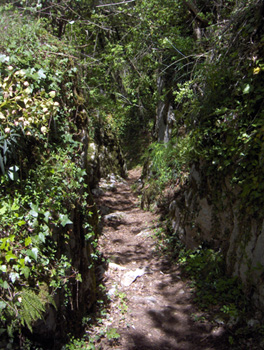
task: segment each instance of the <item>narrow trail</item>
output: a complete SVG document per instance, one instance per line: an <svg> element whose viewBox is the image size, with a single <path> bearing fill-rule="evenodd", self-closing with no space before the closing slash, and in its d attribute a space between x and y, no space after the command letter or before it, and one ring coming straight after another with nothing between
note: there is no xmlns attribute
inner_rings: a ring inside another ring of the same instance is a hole
<svg viewBox="0 0 264 350"><path fill-rule="evenodd" d="M212 350L228 349L225 339L223 327L214 327L209 321L198 322L193 320L199 313L194 303L191 289L186 281L182 280L180 270L177 265L173 265L164 257L159 257L155 249L156 245L153 236L158 226L158 215L140 209L138 198L131 190L131 185L140 177L140 172L134 170L129 173L129 177L127 181L115 183L112 189L105 192L97 198L98 206L101 210L103 221L102 235L99 240L99 248L110 262L103 276L103 282L111 299L107 317L104 321L103 327L109 331L108 337L103 338L96 348L104 350L108 349L131 350ZM118 340L110 339L115 328L120 336Z"/></svg>

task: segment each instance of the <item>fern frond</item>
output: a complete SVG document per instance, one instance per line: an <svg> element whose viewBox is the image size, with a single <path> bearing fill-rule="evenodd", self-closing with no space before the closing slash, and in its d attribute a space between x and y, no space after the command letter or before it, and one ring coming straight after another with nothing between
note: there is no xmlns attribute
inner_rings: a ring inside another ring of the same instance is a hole
<svg viewBox="0 0 264 350"><path fill-rule="evenodd" d="M37 293L32 290L27 290L23 289L21 293L21 297L20 312L19 312L21 319L21 323L24 327L25 323L26 325L31 332L32 332L32 323L38 319L41 319L45 310L45 306L48 300L45 297L43 301L43 295L39 296Z"/></svg>

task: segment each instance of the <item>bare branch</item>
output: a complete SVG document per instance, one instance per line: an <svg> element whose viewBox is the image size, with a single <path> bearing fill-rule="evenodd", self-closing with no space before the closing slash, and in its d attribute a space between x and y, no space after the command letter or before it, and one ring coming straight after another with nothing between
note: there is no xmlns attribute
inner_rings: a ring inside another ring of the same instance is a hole
<svg viewBox="0 0 264 350"><path fill-rule="evenodd" d="M59 53L48 51L43 50L44 53L55 55L60 56L71 58L78 60L80 58L67 54Z"/></svg>
<svg viewBox="0 0 264 350"><path fill-rule="evenodd" d="M95 7L99 7L97 8L102 7L113 6L118 5L130 3L135 1L137 0L129 0L125 1L123 1L121 2L108 4L98 5Z"/></svg>

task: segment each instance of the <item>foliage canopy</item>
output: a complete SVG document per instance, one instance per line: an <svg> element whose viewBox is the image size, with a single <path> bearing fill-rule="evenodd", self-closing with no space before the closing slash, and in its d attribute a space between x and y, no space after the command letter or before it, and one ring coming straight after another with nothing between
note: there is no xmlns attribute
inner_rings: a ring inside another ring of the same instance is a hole
<svg viewBox="0 0 264 350"><path fill-rule="evenodd" d="M169 182L177 181L186 174L191 164L198 164L206 174L217 182L227 178L231 186L239 186L239 194L245 211L251 215L263 215L263 173L264 152L263 79L264 70L263 51L263 1L242 0L214 1L152 0L109 2L103 0L53 1L46 0L18 1L0 1L0 168L1 172L0 209L0 250L1 326L4 333L20 330L24 324L31 330L32 323L44 310L45 303L51 302L50 297L59 287L70 293L67 283L74 276L76 284L82 278L63 251L58 253L54 230L64 228L63 236L67 245L72 223L72 212L75 207L81 208L88 241L93 241L94 235L87 218L93 214L86 210L89 192L82 156L83 149L82 138L84 129L91 140L103 124L110 124L124 144L130 147L141 137L148 139L155 127L158 104L169 99L173 107L174 123L169 144L152 144L149 153L153 173L161 190ZM30 293L34 293L34 313L25 309Z"/></svg>

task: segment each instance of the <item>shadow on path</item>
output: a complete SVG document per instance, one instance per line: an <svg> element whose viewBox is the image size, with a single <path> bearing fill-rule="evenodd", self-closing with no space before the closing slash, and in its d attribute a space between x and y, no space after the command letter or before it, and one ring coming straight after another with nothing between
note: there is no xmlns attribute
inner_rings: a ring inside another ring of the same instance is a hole
<svg viewBox="0 0 264 350"><path fill-rule="evenodd" d="M213 325L209 321L199 322L194 322L194 315L200 314L194 303L191 289L186 281L182 280L181 274L176 264L172 264L164 257L159 257L155 249L156 243L153 237L156 228L160 225L157 214L140 210L137 197L132 193L129 187L137 178L135 173L131 172L128 184L116 184L117 192L108 192L98 199L98 206L108 206L110 213L120 212L124 214L112 220L107 219L107 214L103 219L102 235L99 241L99 246L105 256L109 261L119 265L116 269L108 268L103 281L108 291L116 287L116 292L111 297L107 327L116 329L121 336L115 345L106 339L102 340L98 349L139 350L221 350L229 349L224 329ZM126 273L144 268L145 273L128 286L124 286L122 282Z"/></svg>

